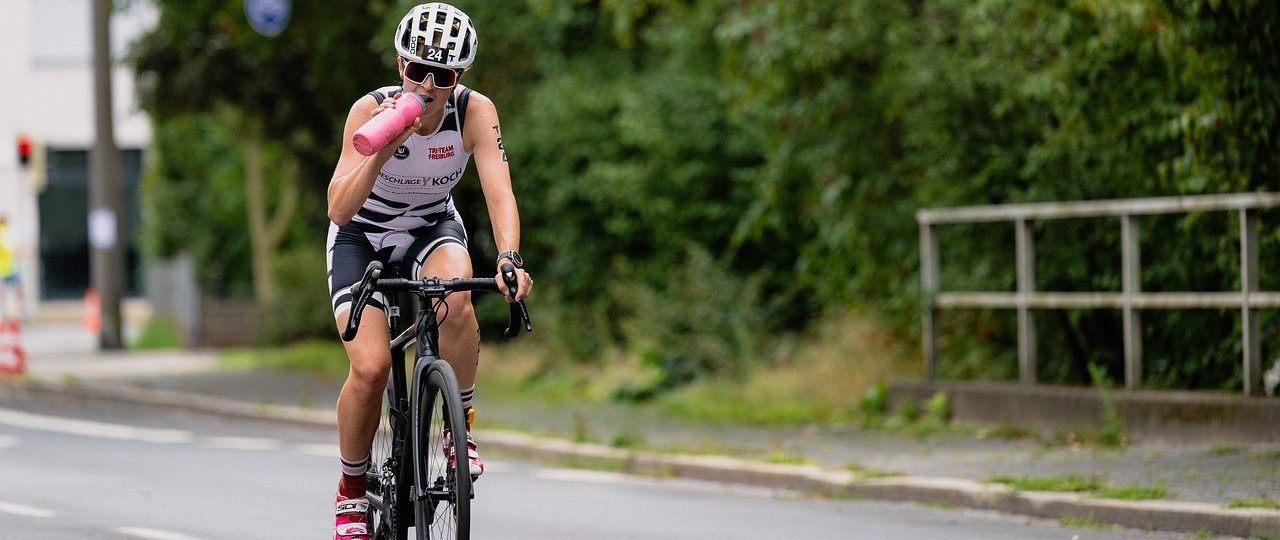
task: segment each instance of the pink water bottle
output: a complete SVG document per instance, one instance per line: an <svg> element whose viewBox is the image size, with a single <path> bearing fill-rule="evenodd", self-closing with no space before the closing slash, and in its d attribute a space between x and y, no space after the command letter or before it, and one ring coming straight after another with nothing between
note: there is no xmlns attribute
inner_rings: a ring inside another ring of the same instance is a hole
<svg viewBox="0 0 1280 540"><path fill-rule="evenodd" d="M372 155L401 133L406 128L412 125L415 119L420 116L425 108L425 100L419 95L409 92L402 92L397 97L396 102L393 108L382 112L374 116L353 134L353 145L360 154L367 156Z"/></svg>

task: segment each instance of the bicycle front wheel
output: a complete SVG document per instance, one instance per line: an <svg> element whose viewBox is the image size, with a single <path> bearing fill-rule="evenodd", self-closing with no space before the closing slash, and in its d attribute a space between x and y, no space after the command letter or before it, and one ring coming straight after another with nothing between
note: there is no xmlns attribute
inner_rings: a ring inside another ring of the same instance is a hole
<svg viewBox="0 0 1280 540"><path fill-rule="evenodd" d="M369 470L366 474L367 496L370 501L369 520L373 540L406 540L409 516L399 510L408 506L404 503L408 498L408 484L407 469L401 458L405 437L404 414L391 406L396 397L392 384L389 380L385 394L378 426L371 449Z"/></svg>
<svg viewBox="0 0 1280 540"><path fill-rule="evenodd" d="M416 460L417 499L415 503L417 537L422 540L434 539L469 540L470 508L472 489L467 450L465 417L455 376L450 366L442 360L435 360L427 370L418 405L417 427L421 445L415 449Z"/></svg>

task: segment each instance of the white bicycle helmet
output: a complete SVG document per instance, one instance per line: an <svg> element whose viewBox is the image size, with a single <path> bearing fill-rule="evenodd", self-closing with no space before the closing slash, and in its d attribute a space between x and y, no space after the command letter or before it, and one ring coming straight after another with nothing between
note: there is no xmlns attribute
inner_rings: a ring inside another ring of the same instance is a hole
<svg viewBox="0 0 1280 540"><path fill-rule="evenodd" d="M465 69L473 63L477 46L476 32L469 17L456 7L444 3L434 2L415 6L403 17L396 30L395 45L397 51L403 58L452 69Z"/></svg>

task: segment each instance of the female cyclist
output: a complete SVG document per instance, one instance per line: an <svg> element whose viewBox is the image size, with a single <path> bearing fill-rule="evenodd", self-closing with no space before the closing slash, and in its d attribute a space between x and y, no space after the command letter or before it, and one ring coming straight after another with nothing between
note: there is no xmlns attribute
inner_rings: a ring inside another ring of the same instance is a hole
<svg viewBox="0 0 1280 540"><path fill-rule="evenodd" d="M473 155L499 253L494 272L506 261L517 266L518 292L513 299L501 279L497 279L509 301L521 300L531 292L532 278L521 268L519 219L496 109L491 99L460 84L466 69L473 64L477 45L476 32L467 14L445 3L427 3L412 8L399 23L394 36L401 86L380 88L354 102L346 121L341 153L328 189L328 270L332 306L339 332L346 326L352 300L348 288L359 280L370 260L404 260L404 269L420 277L472 277L466 232L450 195ZM351 369L338 399L337 411L342 473L335 504L335 540L367 539L365 475L391 361L385 307L377 294L365 309L358 337L345 345ZM479 332L469 293L454 293L440 310L440 352L455 370L467 413L468 461L473 477L485 470L469 430L474 416L471 406L478 359ZM410 127L374 155L361 156L352 145L353 133L373 116L393 107L401 92L417 93L427 103L423 112Z"/></svg>

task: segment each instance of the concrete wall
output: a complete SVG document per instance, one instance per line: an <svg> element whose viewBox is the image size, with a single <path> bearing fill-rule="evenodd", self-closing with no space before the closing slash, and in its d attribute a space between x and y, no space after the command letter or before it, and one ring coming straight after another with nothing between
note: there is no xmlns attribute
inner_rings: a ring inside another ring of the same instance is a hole
<svg viewBox="0 0 1280 540"><path fill-rule="evenodd" d="M15 144L20 133L28 135L40 145L66 149L89 149L93 146L94 120L92 74L90 50L92 5L91 0L0 0L0 72L6 75L0 86L0 142L7 146L0 149L0 212L9 216L11 233L17 249L28 302L38 298L39 242L37 199L43 174L36 163L26 168L20 167ZM149 119L136 108L132 71L119 65L112 76L116 142L122 148L148 148L151 137ZM131 2L129 9L112 17L113 54L118 63L129 42L156 23L156 10L145 1Z"/></svg>
<svg viewBox="0 0 1280 540"><path fill-rule="evenodd" d="M1280 399L1245 396L1227 393L1112 389L1105 396L1119 414L1125 435L1149 441L1190 442L1280 442ZM891 412L904 399L922 402L938 391L948 395L953 421L972 424L1013 425L1048 433L1075 431L1079 433L1097 429L1103 424L1104 396L1095 388L991 382L913 381L890 384L889 404Z"/></svg>

